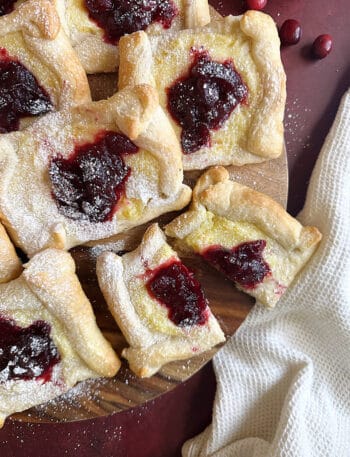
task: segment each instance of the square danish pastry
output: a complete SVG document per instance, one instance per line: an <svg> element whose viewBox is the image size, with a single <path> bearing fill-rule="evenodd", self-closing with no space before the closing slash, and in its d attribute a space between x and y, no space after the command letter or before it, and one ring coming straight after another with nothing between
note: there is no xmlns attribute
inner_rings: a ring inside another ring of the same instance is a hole
<svg viewBox="0 0 350 457"><path fill-rule="evenodd" d="M41 252L32 258L25 266L25 270L19 278L0 286L0 427L7 416L47 401L65 392L79 381L100 376L113 377L120 367L120 361L110 345L97 327L91 305L84 293L75 272L75 263L68 252L50 249Z"/></svg>
<svg viewBox="0 0 350 457"><path fill-rule="evenodd" d="M168 30L175 30L205 25L210 21L209 7L207 0L90 0L54 0L57 8L60 13L62 23L87 73L96 73L117 71L118 63L118 43L121 36L140 30L144 30L153 35L163 34Z"/></svg>
<svg viewBox="0 0 350 457"><path fill-rule="evenodd" d="M222 167L215 167L204 173L198 181L193 191L193 200L189 211L180 215L165 227L165 231L168 236L177 238L179 247L193 251L235 283L239 289L251 295L266 306L273 307L298 273L315 251L321 238L320 232L314 227L304 227L284 210L279 204L266 195L231 180L226 169Z"/></svg>
<svg viewBox="0 0 350 457"><path fill-rule="evenodd" d="M65 108L65 107L91 101L90 91L86 75L82 66L61 26L58 14L54 6L48 0L31 0L21 5L11 13L0 17L0 133L4 133L17 130L32 122L33 116L37 116Z"/></svg>
<svg viewBox="0 0 350 457"><path fill-rule="evenodd" d="M122 355L128 360L130 367L138 376L145 377L153 376L164 364L172 361L185 359L201 353L224 341L225 337L217 321L211 311L200 284L193 274L180 260L176 253L166 242L164 235L157 224L153 224L146 231L139 247L121 257L111 252L105 252L97 258L97 274L100 286L111 312L130 346L122 351Z"/></svg>
<svg viewBox="0 0 350 457"><path fill-rule="evenodd" d="M0 136L0 217L15 243L30 256L47 246L65 249L90 241L107 238L152 219L163 213L183 208L190 201L191 189L182 183L183 173L179 144L167 118L160 107L155 90L151 86L142 85L127 88L109 99L78 106L70 109L48 115L23 131Z"/></svg>
<svg viewBox="0 0 350 457"><path fill-rule="evenodd" d="M119 45L120 58L119 79L119 90L130 84L146 83L154 85L159 93L161 107L165 109L182 145L184 170L203 169L213 165L240 165L259 162L279 156L283 149L283 121L286 93L286 80L280 56L280 42L275 24L270 16L256 11L249 11L241 16L229 16L213 22L202 28L180 31L161 36L148 36L142 31L121 38Z"/></svg>

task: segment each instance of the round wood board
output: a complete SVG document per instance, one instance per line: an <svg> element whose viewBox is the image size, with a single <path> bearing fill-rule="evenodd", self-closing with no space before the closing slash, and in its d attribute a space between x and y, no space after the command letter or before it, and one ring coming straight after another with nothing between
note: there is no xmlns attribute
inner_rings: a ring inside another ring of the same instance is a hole
<svg viewBox="0 0 350 457"><path fill-rule="evenodd" d="M129 370L125 359L120 370L114 378L90 380L80 383L64 395L43 405L15 415L11 417L26 422L65 422L96 418L118 412L144 403L172 389L190 377L212 358L219 348L219 347L185 361L173 362L165 366L153 377L146 379L140 379ZM231 282L225 279L216 271L196 257L182 257L185 264L192 268L203 287L212 309L227 337L232 335L245 318L254 303L253 299L236 289ZM105 336L112 344L118 354L127 344L109 312L98 286L95 271L96 256L103 250L111 247L109 243L104 245L74 248L71 252L76 262L78 275L84 290L93 305L98 324ZM286 150L280 158L260 164L241 167L227 167L232 178L269 195L285 206L288 188L288 174ZM115 74L108 75L93 75L89 77L93 98L96 100L108 97L114 93L118 82ZM134 249L138 244L148 223L118 236L118 240L112 244L113 251ZM185 172L185 182L192 186L202 172ZM175 217L178 213L169 213L157 219L161 227Z"/></svg>

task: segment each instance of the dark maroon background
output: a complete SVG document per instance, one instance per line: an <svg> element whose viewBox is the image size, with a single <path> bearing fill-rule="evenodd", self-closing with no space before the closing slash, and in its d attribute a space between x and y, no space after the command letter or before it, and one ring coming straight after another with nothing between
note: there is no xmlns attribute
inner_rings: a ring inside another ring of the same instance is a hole
<svg viewBox="0 0 350 457"><path fill-rule="evenodd" d="M350 0L282 0L269 0L265 11L273 16L279 26L287 18L297 19L302 23L303 35L300 44L281 50L288 79L288 98L285 120L286 132L285 136L289 163L290 181L289 210L295 215L302 207L309 178L321 146L334 118L341 96L350 84ZM212 406L215 392L215 377L210 363L189 380L167 394L140 407L102 419L64 424L30 424L8 421L0 433L0 457L61 457L66 455L80 457L104 456L153 457L179 457L183 442L201 431L210 423ZM309 52L312 41L321 33L330 33L334 39L334 49L327 58L317 61L311 59ZM244 12L244 2L224 0L212 4L223 14Z"/></svg>

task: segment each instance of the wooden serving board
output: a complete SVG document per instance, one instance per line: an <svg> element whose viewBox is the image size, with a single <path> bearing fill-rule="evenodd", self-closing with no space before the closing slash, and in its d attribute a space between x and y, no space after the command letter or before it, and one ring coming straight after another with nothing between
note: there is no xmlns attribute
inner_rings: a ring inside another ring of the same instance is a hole
<svg viewBox="0 0 350 457"><path fill-rule="evenodd" d="M212 358L219 348L217 348L185 361L173 362L163 367L159 373L148 379L139 379L128 368L125 360L121 369L114 378L91 380L80 383L66 394L53 401L11 417L28 422L67 422L100 417L115 413L146 402L170 390L190 377ZM209 266L196 257L182 257L184 263L193 269L204 289L212 310L219 321L227 337L232 335L245 318L254 303L253 299L236 289L231 283ZM127 344L109 312L98 286L95 271L96 256L102 249L95 247L78 247L71 251L77 266L77 273L84 289L94 308L98 324L105 336L112 344L118 354ZM260 164L241 167L227 167L232 178L267 194L285 206L287 197L288 183L288 170L285 150L280 158ZM89 77L94 100L108 97L116 91L116 75L94 75ZM120 235L117 242L112 245L115 250L132 250L138 245L147 224ZM185 182L192 186L202 172L185 172ZM178 213L169 213L157 219L161 226L175 217Z"/></svg>

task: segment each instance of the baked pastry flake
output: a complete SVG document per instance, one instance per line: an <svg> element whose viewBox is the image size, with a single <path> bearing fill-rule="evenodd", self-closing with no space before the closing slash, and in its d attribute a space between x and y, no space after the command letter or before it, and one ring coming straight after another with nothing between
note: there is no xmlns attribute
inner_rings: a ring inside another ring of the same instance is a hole
<svg viewBox="0 0 350 457"><path fill-rule="evenodd" d="M130 346L122 351L122 355L128 360L130 367L138 376L145 377L152 376L165 364L171 361L185 359L210 349L225 340L223 332L211 311L201 286L194 276L180 260L175 251L167 244L164 236L157 224L153 224L146 231L139 247L121 257L111 252L105 252L97 258L97 274L100 286L111 312Z"/></svg>
<svg viewBox="0 0 350 457"><path fill-rule="evenodd" d="M48 115L24 131L0 136L0 217L15 243L30 256L44 248L51 247L66 249L93 240L108 238L134 226L140 225L166 212L183 208L190 201L191 189L182 183L183 175L180 149L174 133L165 115L159 106L156 92L152 87L143 85L132 88L127 88L109 99L84 105Z"/></svg>
<svg viewBox="0 0 350 457"><path fill-rule="evenodd" d="M127 0L105 0L101 1L91 0L55 0L57 8L60 12L61 20L82 63L87 73L114 72L118 66L118 42L122 35L140 30L146 30L148 34L154 35L163 34L169 30L175 30L205 25L210 21L209 7L207 0L159 0L153 1Z"/></svg>
<svg viewBox="0 0 350 457"><path fill-rule="evenodd" d="M54 6L48 0L29 0L20 6L11 13L0 17L0 96L2 101L0 109L0 133L4 133L22 128L30 123L39 115L62 109L68 106L91 101L90 91L86 75L61 26L58 14Z"/></svg>
<svg viewBox="0 0 350 457"><path fill-rule="evenodd" d="M54 249L49 249L32 258L25 266L25 270L20 277L0 286L0 425L3 425L5 418L15 412L21 411L49 400L65 392L79 381L100 376L113 377L120 367L120 361L111 347L97 327L91 305L83 291L76 275L74 261L67 252Z"/></svg>
<svg viewBox="0 0 350 457"><path fill-rule="evenodd" d="M119 49L120 54L119 89L131 84L145 83L154 85L159 93L161 107L165 109L182 145L184 170L203 169L213 165L240 165L259 162L279 156L283 149L283 118L286 95L285 76L280 56L280 46L277 29L271 17L257 11L249 11L241 16L228 16L201 28L173 32L164 36L148 36L142 31L120 38Z"/></svg>
<svg viewBox="0 0 350 457"><path fill-rule="evenodd" d="M180 215L165 227L166 234L177 239L179 247L195 252L235 283L238 288L251 295L266 306L274 306L301 268L305 265L316 249L321 238L320 232L314 227L304 227L278 204L268 196L229 179L229 174L223 166L210 169L201 176L193 191L193 199L189 211Z"/></svg>

